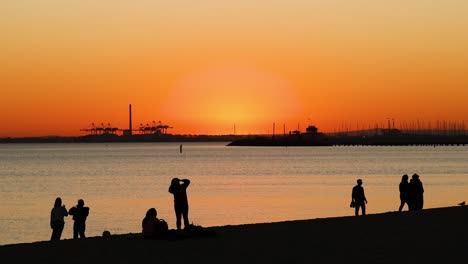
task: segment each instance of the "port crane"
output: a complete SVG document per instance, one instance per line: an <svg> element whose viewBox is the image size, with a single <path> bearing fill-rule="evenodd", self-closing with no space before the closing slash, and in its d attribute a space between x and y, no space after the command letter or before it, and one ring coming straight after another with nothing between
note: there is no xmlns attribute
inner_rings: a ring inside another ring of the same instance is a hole
<svg viewBox="0 0 468 264"><path fill-rule="evenodd" d="M106 125L103 123L96 125L95 123L91 123L91 125L87 128L80 129L80 131L83 131L88 132L92 135L114 135L120 130L116 127L114 127L109 123L106 124Z"/></svg>
<svg viewBox="0 0 468 264"><path fill-rule="evenodd" d="M148 123L145 125L141 123L140 122L139 130L140 134L153 134L162 135L167 134L167 129L171 128L173 128L169 126L164 124L163 125L161 121L155 122L157 121L153 121L150 123Z"/></svg>

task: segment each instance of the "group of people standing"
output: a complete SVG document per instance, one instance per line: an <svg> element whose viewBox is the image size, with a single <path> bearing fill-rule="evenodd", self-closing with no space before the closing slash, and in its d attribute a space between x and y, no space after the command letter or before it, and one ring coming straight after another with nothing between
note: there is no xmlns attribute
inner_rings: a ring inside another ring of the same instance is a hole
<svg viewBox="0 0 468 264"><path fill-rule="evenodd" d="M409 178L407 174L403 175L401 181L399 185L400 199L400 205L398 211L402 211L405 204L407 204L409 211L419 210L423 209L424 200L423 197L424 190L423 185L420 179L419 180L419 175L416 173L412 175L412 179L408 182ZM359 210L361 210L361 214L364 215L366 214L366 208L367 200L362 186L363 182L361 178L357 180L357 185L353 187L352 192L352 198L350 206L351 207L355 208L355 216L359 215Z"/></svg>
<svg viewBox="0 0 468 264"><path fill-rule="evenodd" d="M51 211L50 224L52 230L51 241L60 240L65 223L64 218L69 215L73 216L74 223L73 230L73 238L85 238L86 220L89 214L89 207L85 207L83 199L79 199L77 205L68 210L67 210L60 197L55 200L54 206ZM190 180L184 179L172 178L168 191L174 196L174 208L176 216L176 226L178 231L180 231L182 226L182 218L184 225L184 229L188 230L190 226L189 224L188 213L189 210L188 201L186 190L190 184ZM143 236L146 238L157 238L164 234L168 230L168 226L165 220L157 218L157 210L154 208L150 208L147 212L142 222Z"/></svg>
<svg viewBox="0 0 468 264"><path fill-rule="evenodd" d="M89 207L84 207L84 201L80 198L77 205L68 211L60 198L56 198L54 206L51 212L51 216L50 225L53 230L51 240L60 240L61 235L64 227L64 216L73 215L74 224L73 231L73 238L85 238L86 220L89 213ZM190 184L190 180L184 179L172 178L168 191L174 196L174 208L176 216L176 227L179 232L181 229L183 219L185 231L190 228L188 217L189 205L186 190ZM406 203L410 211L423 209L423 197L424 189L418 174L413 174L412 179L408 182L409 177L405 173L399 185L400 201L399 211L401 211ZM157 210L154 208L150 208L142 221L142 233L145 238L158 238L168 230L168 226L165 220L157 218ZM366 209L367 199L364 192L363 183L362 179L357 179L357 185L352 188L352 198L350 206L354 208L356 217L361 209L362 216L366 214Z"/></svg>
<svg viewBox="0 0 468 264"><path fill-rule="evenodd" d="M89 213L89 207L85 207L83 199L79 199L77 205L73 207L68 211L63 203L62 205L62 200L59 196L55 201L54 206L51 211L50 226L52 230L51 241L60 240L63 229L65 224L64 218L72 214L74 222L73 231L73 238L75 239L79 237L81 238L85 238L86 220Z"/></svg>
<svg viewBox="0 0 468 264"><path fill-rule="evenodd" d="M407 204L409 211L419 210L423 209L424 200L423 197L424 190L423 185L420 179L418 174L413 174L412 179L408 182L409 176L406 174L402 176L402 179L399 185L400 197L401 202L399 208L400 213L406 203Z"/></svg>

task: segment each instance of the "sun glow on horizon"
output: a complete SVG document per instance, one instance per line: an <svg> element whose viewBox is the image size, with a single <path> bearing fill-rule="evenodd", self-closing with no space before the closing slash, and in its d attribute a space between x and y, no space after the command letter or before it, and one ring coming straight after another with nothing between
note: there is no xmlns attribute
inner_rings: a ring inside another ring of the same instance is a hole
<svg viewBox="0 0 468 264"><path fill-rule="evenodd" d="M174 87L163 107L162 113L176 121L195 123L204 123L209 126L216 127L230 127L235 123L246 132L260 123L271 122L275 120L285 120L300 113L302 106L293 89L287 81L277 76L251 67L235 66L218 66L195 72L182 78Z"/></svg>
<svg viewBox="0 0 468 264"><path fill-rule="evenodd" d="M342 0L238 1L190 0L154 1L145 0L123 1L102 0L98 1L22 0L18 1L0 1L0 34L5 38L0 44L0 137L45 136L49 135L78 136L84 134L79 130L92 123L107 124L123 129L128 127L128 103L134 106L134 126L158 120L174 128L168 131L174 134L231 134L235 125L238 134L268 133L273 123L288 130L304 129L309 124L316 125L322 132L332 132L340 129L386 126L387 118L395 119L397 124L421 121L434 124L440 121L468 122L468 76L466 72L468 68L468 1L453 0L439 1L413 0L377 1L365 0L358 3Z"/></svg>

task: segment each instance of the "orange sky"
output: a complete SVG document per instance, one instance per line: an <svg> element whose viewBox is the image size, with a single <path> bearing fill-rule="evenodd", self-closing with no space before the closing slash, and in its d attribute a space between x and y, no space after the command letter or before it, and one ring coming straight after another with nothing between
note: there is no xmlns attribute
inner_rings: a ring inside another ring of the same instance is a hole
<svg viewBox="0 0 468 264"><path fill-rule="evenodd" d="M89 0L71 1L49 0L18 0L0 2L0 112L0 137L63 135L84 135L79 130L93 123L110 123L115 127L128 128L128 103L133 105L133 126L154 121L161 121L173 127L170 133L213 134L232 134L234 123L238 134L269 133L273 122L290 130L314 124L322 131L334 131L344 125L366 127L386 123L389 117L397 123L421 120L434 123L438 120L468 121L468 1L443 1L352 1L322 0L312 1L290 0L250 1L180 0L162 1L140 0Z"/></svg>

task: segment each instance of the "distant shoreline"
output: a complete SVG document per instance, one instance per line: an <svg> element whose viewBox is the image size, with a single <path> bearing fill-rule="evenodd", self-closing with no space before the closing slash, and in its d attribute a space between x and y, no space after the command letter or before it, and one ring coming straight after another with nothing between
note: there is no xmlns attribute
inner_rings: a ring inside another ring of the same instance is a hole
<svg viewBox="0 0 468 264"><path fill-rule="evenodd" d="M7 263L22 263L33 260L37 263L62 263L66 260L75 263L136 263L150 260L156 263L310 263L345 263L357 260L361 263L453 263L459 260L467 259L468 233L466 226L468 219L468 206L437 208L408 212L392 212L362 216L350 216L267 223L212 227L206 228L216 233L216 237L195 237L178 240L144 240L137 234L112 235L108 238L94 237L81 240L68 239L56 242L47 241L30 243L14 244L0 246L0 258Z"/></svg>
<svg viewBox="0 0 468 264"><path fill-rule="evenodd" d="M0 144L3 143L112 143L135 142L229 142L226 146L292 146L290 147L299 146L410 146L414 145L427 146L445 145L460 146L468 145L468 135L422 135L408 134L374 135L365 136L351 135L328 135L320 133L316 134L312 134L302 133L303 134L285 135L272 135L268 136L262 135L177 135L167 134L161 135L149 134L143 135L121 136L112 134L104 135L90 135L75 137L64 137L58 136L36 137L6 138L0 138Z"/></svg>
<svg viewBox="0 0 468 264"><path fill-rule="evenodd" d="M319 133L317 134L309 134L305 133L303 134L285 136L271 136L267 137L263 136L253 136L239 139L228 144L228 146L313 146L406 146L417 145L424 146L447 145L468 145L468 135L456 135L452 136L438 135L420 135L406 134L384 135L372 135L364 136L358 135L354 136L350 135L334 135L332 136Z"/></svg>
<svg viewBox="0 0 468 264"><path fill-rule="evenodd" d="M136 142L231 142L241 138L244 136L228 135L172 135L168 134L162 135L143 135L121 136L110 134L108 135L90 135L74 137L51 136L39 137L2 138L0 138L0 143L113 143Z"/></svg>

